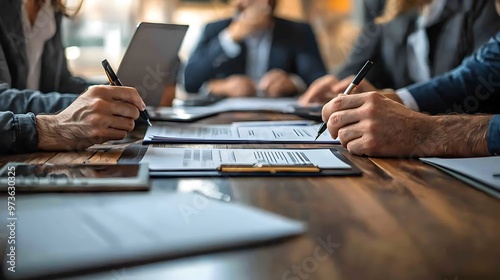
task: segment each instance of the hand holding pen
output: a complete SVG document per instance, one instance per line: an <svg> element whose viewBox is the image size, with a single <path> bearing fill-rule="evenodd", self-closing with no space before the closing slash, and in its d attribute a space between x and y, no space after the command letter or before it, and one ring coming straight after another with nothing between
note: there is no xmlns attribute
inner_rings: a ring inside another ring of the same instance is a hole
<svg viewBox="0 0 500 280"><path fill-rule="evenodd" d="M351 94L355 89L362 81L366 75L369 71L373 64L373 62L371 61L367 61L366 63L360 71L356 76L352 82L345 91L344 94L347 95ZM321 126L315 139L315 141L326 131L327 127L327 123L323 123Z"/></svg>
<svg viewBox="0 0 500 280"><path fill-rule="evenodd" d="M115 86L122 86L122 84L118 77L107 60L106 59L102 61L102 65L108 78L110 85ZM150 122L149 115L146 109L145 110L140 112L140 115L142 119L146 121L149 126L152 126L152 123Z"/></svg>

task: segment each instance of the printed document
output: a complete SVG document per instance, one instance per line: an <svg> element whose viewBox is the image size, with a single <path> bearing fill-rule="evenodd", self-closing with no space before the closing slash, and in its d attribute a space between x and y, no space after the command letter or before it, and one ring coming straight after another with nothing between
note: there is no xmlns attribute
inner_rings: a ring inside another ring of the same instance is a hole
<svg viewBox="0 0 500 280"><path fill-rule="evenodd" d="M298 125L270 126L246 126L224 125L171 126L157 126L149 127L144 139L145 143L221 143L280 143L285 144L290 143L313 144L339 144L340 142L332 138L328 132L323 133L316 142L314 140L321 125L308 125L310 126Z"/></svg>
<svg viewBox="0 0 500 280"><path fill-rule="evenodd" d="M141 162L149 164L150 170L155 171L203 171L216 170L222 165L273 165L286 166L309 165L317 166L321 169L349 169L352 167L341 160L328 149L303 149L299 150L283 149L202 149L180 148L159 148L149 147L144 157Z"/></svg>

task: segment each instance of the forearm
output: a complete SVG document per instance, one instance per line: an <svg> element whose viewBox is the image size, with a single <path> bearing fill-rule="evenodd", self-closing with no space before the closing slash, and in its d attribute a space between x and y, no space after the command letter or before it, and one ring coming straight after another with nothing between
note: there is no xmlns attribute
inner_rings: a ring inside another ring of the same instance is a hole
<svg viewBox="0 0 500 280"><path fill-rule="evenodd" d="M23 153L33 152L37 150L38 135L35 121L35 117L33 114L17 115L11 112L0 112L0 135L3 135L0 138L0 154Z"/></svg>
<svg viewBox="0 0 500 280"><path fill-rule="evenodd" d="M419 152L420 156L441 156L466 157L489 156L488 145L488 134L489 126L492 116L448 116L435 116L429 117L431 121L428 134L421 139L415 139L423 143Z"/></svg>

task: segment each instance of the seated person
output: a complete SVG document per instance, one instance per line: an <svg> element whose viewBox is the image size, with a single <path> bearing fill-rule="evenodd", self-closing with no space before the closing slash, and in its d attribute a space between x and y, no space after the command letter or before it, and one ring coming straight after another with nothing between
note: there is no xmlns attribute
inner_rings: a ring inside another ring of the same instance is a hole
<svg viewBox="0 0 500 280"><path fill-rule="evenodd" d="M139 110L144 110L146 106L138 93L134 88L122 87L98 86L91 87L81 95L51 93L45 94L28 90L22 91L10 89L8 84L0 83L0 154L22 153L33 152L39 150L49 151L54 150L81 150L91 146L111 140L121 140L134 128L134 122L139 116ZM63 109L60 113L53 115L43 115L57 112Z"/></svg>
<svg viewBox="0 0 500 280"><path fill-rule="evenodd" d="M389 0L387 4L387 11L381 20L389 20L395 15L401 15L386 23L378 24L372 23L367 25L355 45L347 62L337 76L328 75L316 81L302 97L300 101L301 105L323 104L327 102L337 94L343 92L348 84L353 80L352 75L356 74L367 60L374 61L374 66L366 77L365 83L370 81L373 85L372 89L401 88L415 83L426 82L433 77L443 74L458 66L463 59L471 54L486 42L500 30L500 17L495 13L494 1L486 0L465 0L461 1L449 0L420 0L416 1L396 0ZM424 5L420 10L415 10L415 5ZM342 80L339 84L338 79Z"/></svg>
<svg viewBox="0 0 500 280"><path fill-rule="evenodd" d="M308 24L289 21L274 17L274 11L277 0L235 0L238 11L234 17L207 25L198 46L189 60L185 69L185 87L188 92L195 93L201 91L223 96L236 97L257 96L280 97L303 93L312 82L326 73L315 36L312 29Z"/></svg>
<svg viewBox="0 0 500 280"><path fill-rule="evenodd" d="M67 14L67 10L63 0L20 0L18 1L0 1L0 83L7 83L10 87L22 90L29 89L45 93L51 92L72 93L81 93L88 87L87 83L81 79L73 77L68 70L65 54L61 38L61 21L63 16Z"/></svg>
<svg viewBox="0 0 500 280"><path fill-rule="evenodd" d="M465 60L460 67L429 82L418 84L404 89L409 108L399 104L403 102L393 90L384 91L385 96L376 92L348 95L341 94L327 104L323 109L323 119L327 124L332 137L339 137L343 146L352 153L360 155L389 157L404 156L415 156L472 157L477 156L500 155L500 83L496 81L500 78L500 32L493 39L471 57ZM439 114L454 112L488 114L486 115L444 115L432 116L415 111ZM500 15L500 0L496 1Z"/></svg>

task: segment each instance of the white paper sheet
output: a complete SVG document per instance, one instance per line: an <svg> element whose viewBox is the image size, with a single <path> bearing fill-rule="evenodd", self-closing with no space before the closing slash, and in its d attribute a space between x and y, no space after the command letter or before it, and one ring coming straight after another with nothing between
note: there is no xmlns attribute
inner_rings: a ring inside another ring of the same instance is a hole
<svg viewBox="0 0 500 280"><path fill-rule="evenodd" d="M283 111L289 107L297 104L297 98L228 98L209 106L204 106L204 108L216 110L221 111L253 111L260 110Z"/></svg>
<svg viewBox="0 0 500 280"><path fill-rule="evenodd" d="M225 203L194 194L177 194L145 193L132 195L124 194L83 195L55 196L22 196L16 197L18 224L16 228L16 256L20 261L16 265L16 273L12 273L9 279L46 279L46 274L70 272L106 267L113 268L127 266L132 260L138 262L179 257L209 251L252 245L302 233L307 227L302 223L260 210L233 203ZM7 218L7 207L1 207L0 216L4 222ZM132 279L127 277L116 279ZM146 279L140 276L136 279Z"/></svg>
<svg viewBox="0 0 500 280"><path fill-rule="evenodd" d="M222 165L252 165L256 164L277 165L306 165L311 164L317 166L322 169L350 169L351 166L343 162L328 149L293 150L287 149L202 149L180 148L159 148L149 147L144 157L141 162L149 164L150 171L178 171L201 170L215 170Z"/></svg>
<svg viewBox="0 0 500 280"><path fill-rule="evenodd" d="M289 121L251 121L235 122L231 125L234 127L251 127L268 126L266 127L273 126L310 126L315 124L316 122L308 120L291 120Z"/></svg>
<svg viewBox="0 0 500 280"><path fill-rule="evenodd" d="M424 162L434 164L464 175L484 184L494 187L500 190L500 157L484 157L482 158L472 158L452 159L430 158L426 158L420 159Z"/></svg>
<svg viewBox="0 0 500 280"><path fill-rule="evenodd" d="M341 143L337 140L333 140L328 132L323 133L316 142L314 140L321 125L314 125L306 126L300 125L296 126L292 125L286 126L244 126L240 127L231 125L216 125L194 126L157 126L149 127L143 141L167 143L173 142L200 143L301 143L336 144Z"/></svg>

